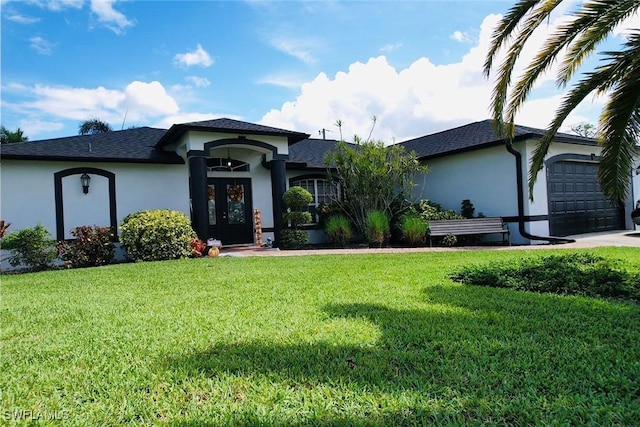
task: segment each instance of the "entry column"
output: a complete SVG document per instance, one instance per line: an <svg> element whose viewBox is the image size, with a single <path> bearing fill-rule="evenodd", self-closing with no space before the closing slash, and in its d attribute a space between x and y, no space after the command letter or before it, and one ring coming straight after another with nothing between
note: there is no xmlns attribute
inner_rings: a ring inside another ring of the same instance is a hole
<svg viewBox="0 0 640 427"><path fill-rule="evenodd" d="M206 241L208 237L208 221L207 198L207 169L206 158L203 152L195 151L191 151L187 153L189 168L192 217L191 219L194 230L199 238Z"/></svg>
<svg viewBox="0 0 640 427"><path fill-rule="evenodd" d="M274 243L276 247L280 247L280 241L282 225L282 206L283 202L282 200L284 193L286 190L286 182L285 159L275 159L271 161L271 182L272 186L274 231Z"/></svg>

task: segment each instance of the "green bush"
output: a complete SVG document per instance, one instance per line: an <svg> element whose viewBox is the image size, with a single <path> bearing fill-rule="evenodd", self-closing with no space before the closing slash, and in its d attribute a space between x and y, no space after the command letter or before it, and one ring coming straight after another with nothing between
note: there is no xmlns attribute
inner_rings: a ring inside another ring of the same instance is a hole
<svg viewBox="0 0 640 427"><path fill-rule="evenodd" d="M289 209L289 211L283 214L283 220L286 224L290 224L291 228L296 229L301 225L311 223L313 220L311 213L305 210L313 200L313 196L305 189L299 186L293 186L283 193L283 201L285 208Z"/></svg>
<svg viewBox="0 0 640 427"><path fill-rule="evenodd" d="M400 227L402 238L407 244L416 246L425 244L428 228L428 222L418 215L414 213L409 213L400 218Z"/></svg>
<svg viewBox="0 0 640 427"><path fill-rule="evenodd" d="M501 263L492 263L485 265L465 267L451 274L451 278L464 284L506 288L543 293L568 294L622 298L640 301L640 274L633 274L620 267L620 262L586 253L576 253L564 255L554 255L542 257L528 257L517 262Z"/></svg>
<svg viewBox="0 0 640 427"><path fill-rule="evenodd" d="M417 202L414 206L414 208L418 213L421 217L428 221L435 220L463 219L463 217L459 215L453 210L444 210L440 204L425 199Z"/></svg>
<svg viewBox="0 0 640 427"><path fill-rule="evenodd" d="M1 242L2 249L11 250L12 252L8 259L10 265L16 267L23 266L34 271L39 271L48 269L53 267L54 262L57 258L56 241L52 239L48 230L43 225L39 224L32 228L26 228L10 234L3 238Z"/></svg>
<svg viewBox="0 0 640 427"><path fill-rule="evenodd" d="M308 239L308 235L306 231L302 230L287 229L281 231L281 239L280 246L284 249L300 249L306 244Z"/></svg>
<svg viewBox="0 0 640 427"><path fill-rule="evenodd" d="M300 210L306 208L309 204L313 202L313 197L310 192L303 188L299 186L293 186L286 191L283 195L283 201L285 205L293 210Z"/></svg>
<svg viewBox="0 0 640 427"><path fill-rule="evenodd" d="M445 246L452 247L456 245L458 241L457 236L453 234L449 233L442 238L441 243Z"/></svg>
<svg viewBox="0 0 640 427"><path fill-rule="evenodd" d="M128 215L122 220L120 240L123 247L130 257L137 261L148 261L173 259L189 257L192 251L190 243L192 238L196 236L191 226L189 218L181 212L166 210L147 210Z"/></svg>
<svg viewBox="0 0 640 427"><path fill-rule="evenodd" d="M115 254L114 234L111 227L85 226L73 228L70 233L77 239L70 241L63 241L58 244L58 252L67 265L71 267L89 267L103 265L110 263L113 259Z"/></svg>
<svg viewBox="0 0 640 427"><path fill-rule="evenodd" d="M343 215L335 215L328 218L326 222L325 230L331 243L337 246L345 247L348 244L353 234L351 224L347 217Z"/></svg>
<svg viewBox="0 0 640 427"><path fill-rule="evenodd" d="M473 204L470 199L464 199L461 203L461 211L460 213L462 217L469 219L474 217L475 209L475 208Z"/></svg>
<svg viewBox="0 0 640 427"><path fill-rule="evenodd" d="M366 236L369 242L377 244L381 247L384 242L390 235L390 220L388 215L383 211L375 210L368 213L366 219Z"/></svg>

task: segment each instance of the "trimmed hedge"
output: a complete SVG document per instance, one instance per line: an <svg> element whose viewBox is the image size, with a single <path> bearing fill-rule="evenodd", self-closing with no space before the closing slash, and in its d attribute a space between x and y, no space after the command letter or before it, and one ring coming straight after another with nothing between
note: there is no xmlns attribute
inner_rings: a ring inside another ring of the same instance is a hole
<svg viewBox="0 0 640 427"><path fill-rule="evenodd" d="M191 241L196 235L191 226L189 218L181 212L168 210L149 210L133 213L126 216L121 223L121 231L120 240L124 249L134 261L148 261L165 260L189 257L192 252Z"/></svg>

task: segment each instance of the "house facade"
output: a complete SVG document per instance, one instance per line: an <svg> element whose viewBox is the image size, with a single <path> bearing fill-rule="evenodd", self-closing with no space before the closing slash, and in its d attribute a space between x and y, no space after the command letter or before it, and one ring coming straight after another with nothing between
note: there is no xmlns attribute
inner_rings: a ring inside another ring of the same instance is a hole
<svg viewBox="0 0 640 427"><path fill-rule="evenodd" d="M59 240L71 238L71 229L83 225L113 226L115 230L126 215L142 210L163 208L181 211L190 217L195 231L201 239L217 238L225 245L255 245L255 212L260 211L263 238L277 242L281 227L282 195L289 186L301 185L312 193L315 206L330 199L331 187L326 178L325 154L335 147L336 141L309 138L308 134L228 119L176 124L168 130L145 127L99 134L2 145L0 149L1 217L11 224L10 232L42 223ZM596 171L600 149L593 140L569 135L559 135L535 184L531 202L526 183L529 161L536 141L544 131L520 126L511 152L507 151L503 140L496 137L488 120L404 142L405 149L415 151L432 170L418 181L414 197L431 199L450 209L459 210L462 199L471 199L477 210L488 216L502 216L510 226L514 243L539 243L545 240L535 238L617 229L631 229L630 212L635 200L640 199L640 182L637 175L632 177L632 192L625 206L611 207L598 190ZM312 232L312 241L322 240L322 231Z"/></svg>
<svg viewBox="0 0 640 427"><path fill-rule="evenodd" d="M545 130L516 125L513 144L508 148L505 140L497 135L490 120L485 120L400 143L409 151L415 151L422 162L429 166L430 171L420 179L414 197L436 201L448 209L460 210L461 200L468 199L472 201L476 210L487 216L499 216L509 225L513 242L524 244L563 241L553 238L586 233L616 230L633 229L630 214L640 196L640 163L637 155L630 182L629 196L623 205L617 206L610 203L600 191L597 174L601 150L594 139L560 133L556 137L546 157L544 168L540 172L530 193L527 181L530 170L530 162L537 143L544 136Z"/></svg>

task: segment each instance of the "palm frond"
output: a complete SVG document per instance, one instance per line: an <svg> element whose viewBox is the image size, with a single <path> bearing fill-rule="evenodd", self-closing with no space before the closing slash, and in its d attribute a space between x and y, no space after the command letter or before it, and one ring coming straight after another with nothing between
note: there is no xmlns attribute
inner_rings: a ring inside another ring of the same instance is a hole
<svg viewBox="0 0 640 427"><path fill-rule="evenodd" d="M520 0L517 4L512 7L502 19L493 33L489 51L486 57L484 65L484 73L486 77L489 77L493 62L497 52L509 39L520 23L524 16L542 0Z"/></svg>
<svg viewBox="0 0 640 427"><path fill-rule="evenodd" d="M491 107L493 111L494 122L506 135L509 139L513 138L513 129L504 128L504 120L503 113L509 87L511 83L511 77L515 66L524 46L535 30L551 13L563 0L547 0L536 3L537 6L530 14L516 35L507 52L504 60L499 68L496 83L493 89ZM513 120L506 120L510 123Z"/></svg>
<svg viewBox="0 0 640 427"><path fill-rule="evenodd" d="M621 202L626 198L636 145L640 139L640 30L630 35L625 45L625 50L618 52L608 52L610 61L621 65L617 67L616 85L601 115L600 124L601 131L599 140L599 144L603 147L599 176L600 185L603 193L614 202Z"/></svg>
<svg viewBox="0 0 640 427"><path fill-rule="evenodd" d="M639 9L638 0L592 0L585 3L577 13L577 21L582 24L584 30L570 47L560 67L557 80L559 86L565 86L583 62L595 49L598 44L607 38L618 24Z"/></svg>

